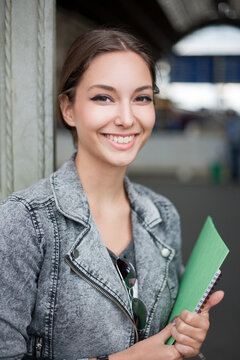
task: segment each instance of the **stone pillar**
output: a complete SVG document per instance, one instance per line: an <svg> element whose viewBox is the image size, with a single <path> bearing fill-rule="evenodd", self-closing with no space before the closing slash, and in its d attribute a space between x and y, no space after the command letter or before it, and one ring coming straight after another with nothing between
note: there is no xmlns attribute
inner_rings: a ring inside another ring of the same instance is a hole
<svg viewBox="0 0 240 360"><path fill-rule="evenodd" d="M48 175L54 170L54 137L55 59L55 0L0 0L0 126L0 200L4 198L13 191L27 187L39 179Z"/></svg>

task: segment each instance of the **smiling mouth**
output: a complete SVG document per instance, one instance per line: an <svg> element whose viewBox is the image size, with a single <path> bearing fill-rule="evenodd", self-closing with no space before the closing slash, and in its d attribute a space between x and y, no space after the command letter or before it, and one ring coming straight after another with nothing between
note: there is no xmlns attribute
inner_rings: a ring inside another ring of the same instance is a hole
<svg viewBox="0 0 240 360"><path fill-rule="evenodd" d="M120 136L113 135L107 134L105 134L103 135L112 141L119 144L128 144L128 143L132 142L136 135Z"/></svg>

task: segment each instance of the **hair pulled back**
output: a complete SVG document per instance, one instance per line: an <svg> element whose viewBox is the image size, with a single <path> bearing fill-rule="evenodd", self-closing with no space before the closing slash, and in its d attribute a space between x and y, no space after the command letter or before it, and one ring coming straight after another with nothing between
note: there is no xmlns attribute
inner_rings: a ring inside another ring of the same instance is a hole
<svg viewBox="0 0 240 360"><path fill-rule="evenodd" d="M73 43L67 53L60 77L58 93L58 100L62 94L66 94L68 97L70 102L74 102L76 93L76 88L82 77L94 58L98 55L109 52L120 51L132 51L141 56L147 65L151 74L154 93L158 93L159 90L156 84L156 77L155 62L150 53L149 48L134 36L125 31L125 30L113 28L102 28L90 30L79 36ZM76 129L68 125L63 119L58 101L58 112L60 120L68 130L69 129L71 132L75 143L77 138Z"/></svg>

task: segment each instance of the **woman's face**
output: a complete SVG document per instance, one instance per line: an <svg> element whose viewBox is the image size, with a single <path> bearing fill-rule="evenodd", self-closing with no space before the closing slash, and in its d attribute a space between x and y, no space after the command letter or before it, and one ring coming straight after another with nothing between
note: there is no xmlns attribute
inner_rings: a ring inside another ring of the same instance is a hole
<svg viewBox="0 0 240 360"><path fill-rule="evenodd" d="M69 103L65 106L61 106L64 118L70 126L75 126L78 134L78 153L82 159L84 157L88 162L97 161L114 166L125 167L131 163L148 138L152 130L155 120L155 112L153 102L153 95L152 80L150 72L144 60L137 54L131 51L118 51L109 53L102 54L95 57L86 71L76 89L76 96L73 104Z"/></svg>

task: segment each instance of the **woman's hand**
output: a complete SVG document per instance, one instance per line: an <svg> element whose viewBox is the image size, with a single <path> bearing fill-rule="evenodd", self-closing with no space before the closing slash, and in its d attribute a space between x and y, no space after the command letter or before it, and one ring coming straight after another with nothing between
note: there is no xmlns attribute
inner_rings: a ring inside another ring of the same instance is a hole
<svg viewBox="0 0 240 360"><path fill-rule="evenodd" d="M196 356L199 352L201 346L206 336L207 332L209 328L209 312L210 308L218 304L222 299L224 295L223 291L217 291L211 295L209 299L200 314L198 314L185 310L181 312L180 316L176 318L171 331L171 335L173 336L176 341L174 345L175 349L186 358Z"/></svg>
<svg viewBox="0 0 240 360"><path fill-rule="evenodd" d="M218 304L222 299L224 295L223 291L218 291L213 294L210 297L201 313L197 314L186 310L182 311L180 315L175 322L168 325L161 331L157 334L139 342L127 349L118 353L113 354L108 357L111 360L181 360L186 357L187 358L196 356L199 352L201 346L206 336L209 326L209 312L210 308ZM176 341L174 345L164 345L171 335L174 337Z"/></svg>
<svg viewBox="0 0 240 360"><path fill-rule="evenodd" d="M170 345L165 345L165 343L171 336L171 331L174 324L169 324L161 331L155 335L152 336L135 344L127 349L114 354L109 355L109 360L182 360L183 357L174 346ZM96 360L96 358L92 358L91 360Z"/></svg>
<svg viewBox="0 0 240 360"><path fill-rule="evenodd" d="M171 336L171 332L174 325L173 324L169 324L161 331L157 334L150 337L137 343L131 347L123 351L109 356L110 360L154 360L182 360L183 356L179 353L175 346L169 345L165 345L165 343L169 338Z"/></svg>

